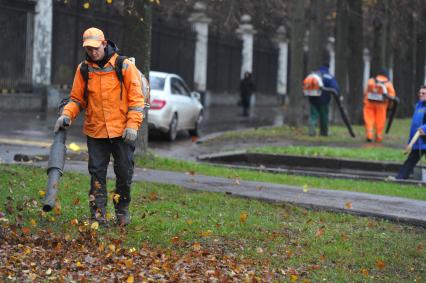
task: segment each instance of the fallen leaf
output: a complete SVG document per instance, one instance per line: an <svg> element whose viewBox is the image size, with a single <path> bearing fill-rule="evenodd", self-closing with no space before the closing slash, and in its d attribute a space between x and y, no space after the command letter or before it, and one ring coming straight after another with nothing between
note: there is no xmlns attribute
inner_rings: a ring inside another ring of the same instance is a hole
<svg viewBox="0 0 426 283"><path fill-rule="evenodd" d="M52 269L50 268L47 270L46 270L45 274L47 275L51 275L52 273Z"/></svg>
<svg viewBox="0 0 426 283"><path fill-rule="evenodd" d="M424 250L424 245L422 244L418 244L420 245L417 245L416 249L418 253L422 253Z"/></svg>
<svg viewBox="0 0 426 283"><path fill-rule="evenodd" d="M39 193L39 195L41 198L45 197L46 193L45 191L40 190Z"/></svg>
<svg viewBox="0 0 426 283"><path fill-rule="evenodd" d="M134 281L134 276L133 275L129 275L126 281L128 283L133 283Z"/></svg>
<svg viewBox="0 0 426 283"><path fill-rule="evenodd" d="M246 222L248 218L248 213L244 211L240 213L240 223L244 223L242 224L246 223Z"/></svg>
<svg viewBox="0 0 426 283"><path fill-rule="evenodd" d="M197 242L193 244L192 247L194 251L200 251L201 249L201 244Z"/></svg>
<svg viewBox="0 0 426 283"><path fill-rule="evenodd" d="M210 230L206 230L208 231L202 231L201 234L203 237L209 237L212 233L212 231Z"/></svg>
<svg viewBox="0 0 426 283"><path fill-rule="evenodd" d="M316 232L315 236L318 237L322 236L324 233L324 228L322 227L320 228L316 231Z"/></svg>
<svg viewBox="0 0 426 283"><path fill-rule="evenodd" d="M262 248L261 247L257 247L256 250L257 253L262 254L264 252Z"/></svg>
<svg viewBox="0 0 426 283"><path fill-rule="evenodd" d="M91 224L91 229L96 230L99 228L99 223L96 221Z"/></svg>
<svg viewBox="0 0 426 283"><path fill-rule="evenodd" d="M350 202L346 202L344 206L346 209L352 209L352 203Z"/></svg>
<svg viewBox="0 0 426 283"><path fill-rule="evenodd" d="M290 275L290 281L292 282L296 282L298 280L298 276L294 274Z"/></svg>
<svg viewBox="0 0 426 283"><path fill-rule="evenodd" d="M115 252L116 248L114 244L109 244L108 246L109 250L112 250L110 251Z"/></svg>
<svg viewBox="0 0 426 283"><path fill-rule="evenodd" d="M365 268L362 268L360 271L360 273L364 275L364 276L368 276L369 275L369 271Z"/></svg>
<svg viewBox="0 0 426 283"><path fill-rule="evenodd" d="M185 222L189 225L192 225L193 223L194 222L190 219Z"/></svg>
<svg viewBox="0 0 426 283"><path fill-rule="evenodd" d="M114 193L113 198L114 203L119 203L120 195L116 193Z"/></svg>
<svg viewBox="0 0 426 283"><path fill-rule="evenodd" d="M150 199L148 200L154 201L158 199L157 193L155 192L151 192L148 197Z"/></svg>
<svg viewBox="0 0 426 283"><path fill-rule="evenodd" d="M380 260L377 260L375 264L376 268L380 269L380 270L384 268L385 266L385 265L384 261Z"/></svg>
<svg viewBox="0 0 426 283"><path fill-rule="evenodd" d="M22 227L21 232L22 230L22 233L26 235L30 233L30 228L26 227Z"/></svg>
<svg viewBox="0 0 426 283"><path fill-rule="evenodd" d="M303 192L305 192L305 193L309 191L308 189L308 185L306 183L303 187Z"/></svg>
<svg viewBox="0 0 426 283"><path fill-rule="evenodd" d="M80 145L79 147L76 143L73 143L69 144L68 148L72 150L73 151L79 151L80 149ZM87 9L89 8L89 4L87 1L84 5L84 8ZM86 6L87 3L87 8Z"/></svg>
<svg viewBox="0 0 426 283"><path fill-rule="evenodd" d="M71 225L75 225L73 226L78 225L78 220L77 219L73 219L70 221Z"/></svg>
<svg viewBox="0 0 426 283"><path fill-rule="evenodd" d="M31 219L30 223L32 227L36 227L37 223L34 219Z"/></svg>
<svg viewBox="0 0 426 283"><path fill-rule="evenodd" d="M129 269L133 267L133 260L131 259L127 259L124 261L126 268L127 268Z"/></svg>

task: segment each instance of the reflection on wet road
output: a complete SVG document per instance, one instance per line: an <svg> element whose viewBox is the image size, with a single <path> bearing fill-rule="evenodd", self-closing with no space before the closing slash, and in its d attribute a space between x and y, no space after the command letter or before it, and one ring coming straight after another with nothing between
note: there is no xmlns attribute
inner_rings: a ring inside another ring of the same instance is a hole
<svg viewBox="0 0 426 283"><path fill-rule="evenodd" d="M241 117L241 107L225 106L220 107L211 107L205 109L201 130L202 136L208 135L214 133L232 130L236 130L266 126L275 126L282 125L283 121L283 117L282 108L278 106L259 106L254 109L252 117ZM18 112L4 112L0 114L0 137L16 140L27 140L44 142L50 143L53 138L53 127L56 120L56 113ZM149 147L160 154L179 157L190 156L194 146L196 146L192 141L190 136L185 132L180 132L175 142L168 142L159 133L151 133L149 140ZM78 119L73 124L68 131L68 137L67 142L85 143L86 139L82 132L82 128L84 113L81 113ZM4 152L0 156L4 160ZM40 150L35 150L38 155Z"/></svg>

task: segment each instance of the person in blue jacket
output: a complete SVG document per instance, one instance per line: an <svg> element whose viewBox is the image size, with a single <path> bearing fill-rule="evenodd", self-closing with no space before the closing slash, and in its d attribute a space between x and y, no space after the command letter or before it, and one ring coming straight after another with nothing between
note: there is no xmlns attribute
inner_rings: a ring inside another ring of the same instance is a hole
<svg viewBox="0 0 426 283"><path fill-rule="evenodd" d="M412 149L403 165L400 169L396 179L408 179L414 168L421 158L426 152L426 139L425 135L426 129L426 85L420 87L419 94L419 100L416 105L414 113L412 119L410 133L408 142L410 142L418 129L420 133L420 137L417 141L413 146Z"/></svg>
<svg viewBox="0 0 426 283"><path fill-rule="evenodd" d="M334 91L330 91L322 90L321 96L317 97L309 96L310 107L309 128L309 136L316 136L316 129L319 118L320 132L320 136L328 136L328 126L329 106L331 98L332 92L335 92L336 95L339 95L339 87L337 82L334 76L330 74L329 69L329 62L323 63L315 73L320 74L323 80L324 88L332 89Z"/></svg>

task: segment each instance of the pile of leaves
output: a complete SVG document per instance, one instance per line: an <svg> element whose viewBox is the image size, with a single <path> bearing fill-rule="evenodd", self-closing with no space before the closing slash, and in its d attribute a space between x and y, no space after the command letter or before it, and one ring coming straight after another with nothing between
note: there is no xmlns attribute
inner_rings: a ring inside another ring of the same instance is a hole
<svg viewBox="0 0 426 283"><path fill-rule="evenodd" d="M86 222L74 226L76 233L58 235L51 231L42 229L33 230L13 224L3 223L0 227L0 279L23 281L42 281L46 280L75 282L88 280L92 281L137 282L171 282L201 281L218 282L264 282L278 280L290 275L283 269L279 272L271 271L266 267L262 270L256 270L254 266L260 266L251 260L238 260L235 256L226 254L218 248L211 247L204 247L199 243L193 243L186 252L180 253L169 249L153 248L146 245L136 248L123 246L121 240L110 238L100 233L97 226Z"/></svg>

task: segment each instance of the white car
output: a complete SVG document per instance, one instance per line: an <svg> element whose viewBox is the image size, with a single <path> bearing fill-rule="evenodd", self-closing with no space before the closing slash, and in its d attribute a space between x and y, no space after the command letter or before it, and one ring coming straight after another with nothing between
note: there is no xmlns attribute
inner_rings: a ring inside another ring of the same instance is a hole
<svg viewBox="0 0 426 283"><path fill-rule="evenodd" d="M150 107L148 117L149 130L157 130L166 134L167 138L171 141L175 140L178 131L187 130L191 136L198 136L200 124L203 116L203 107L200 101L200 94L197 92L191 92L182 78L175 74L152 71L149 73L150 89Z"/></svg>

